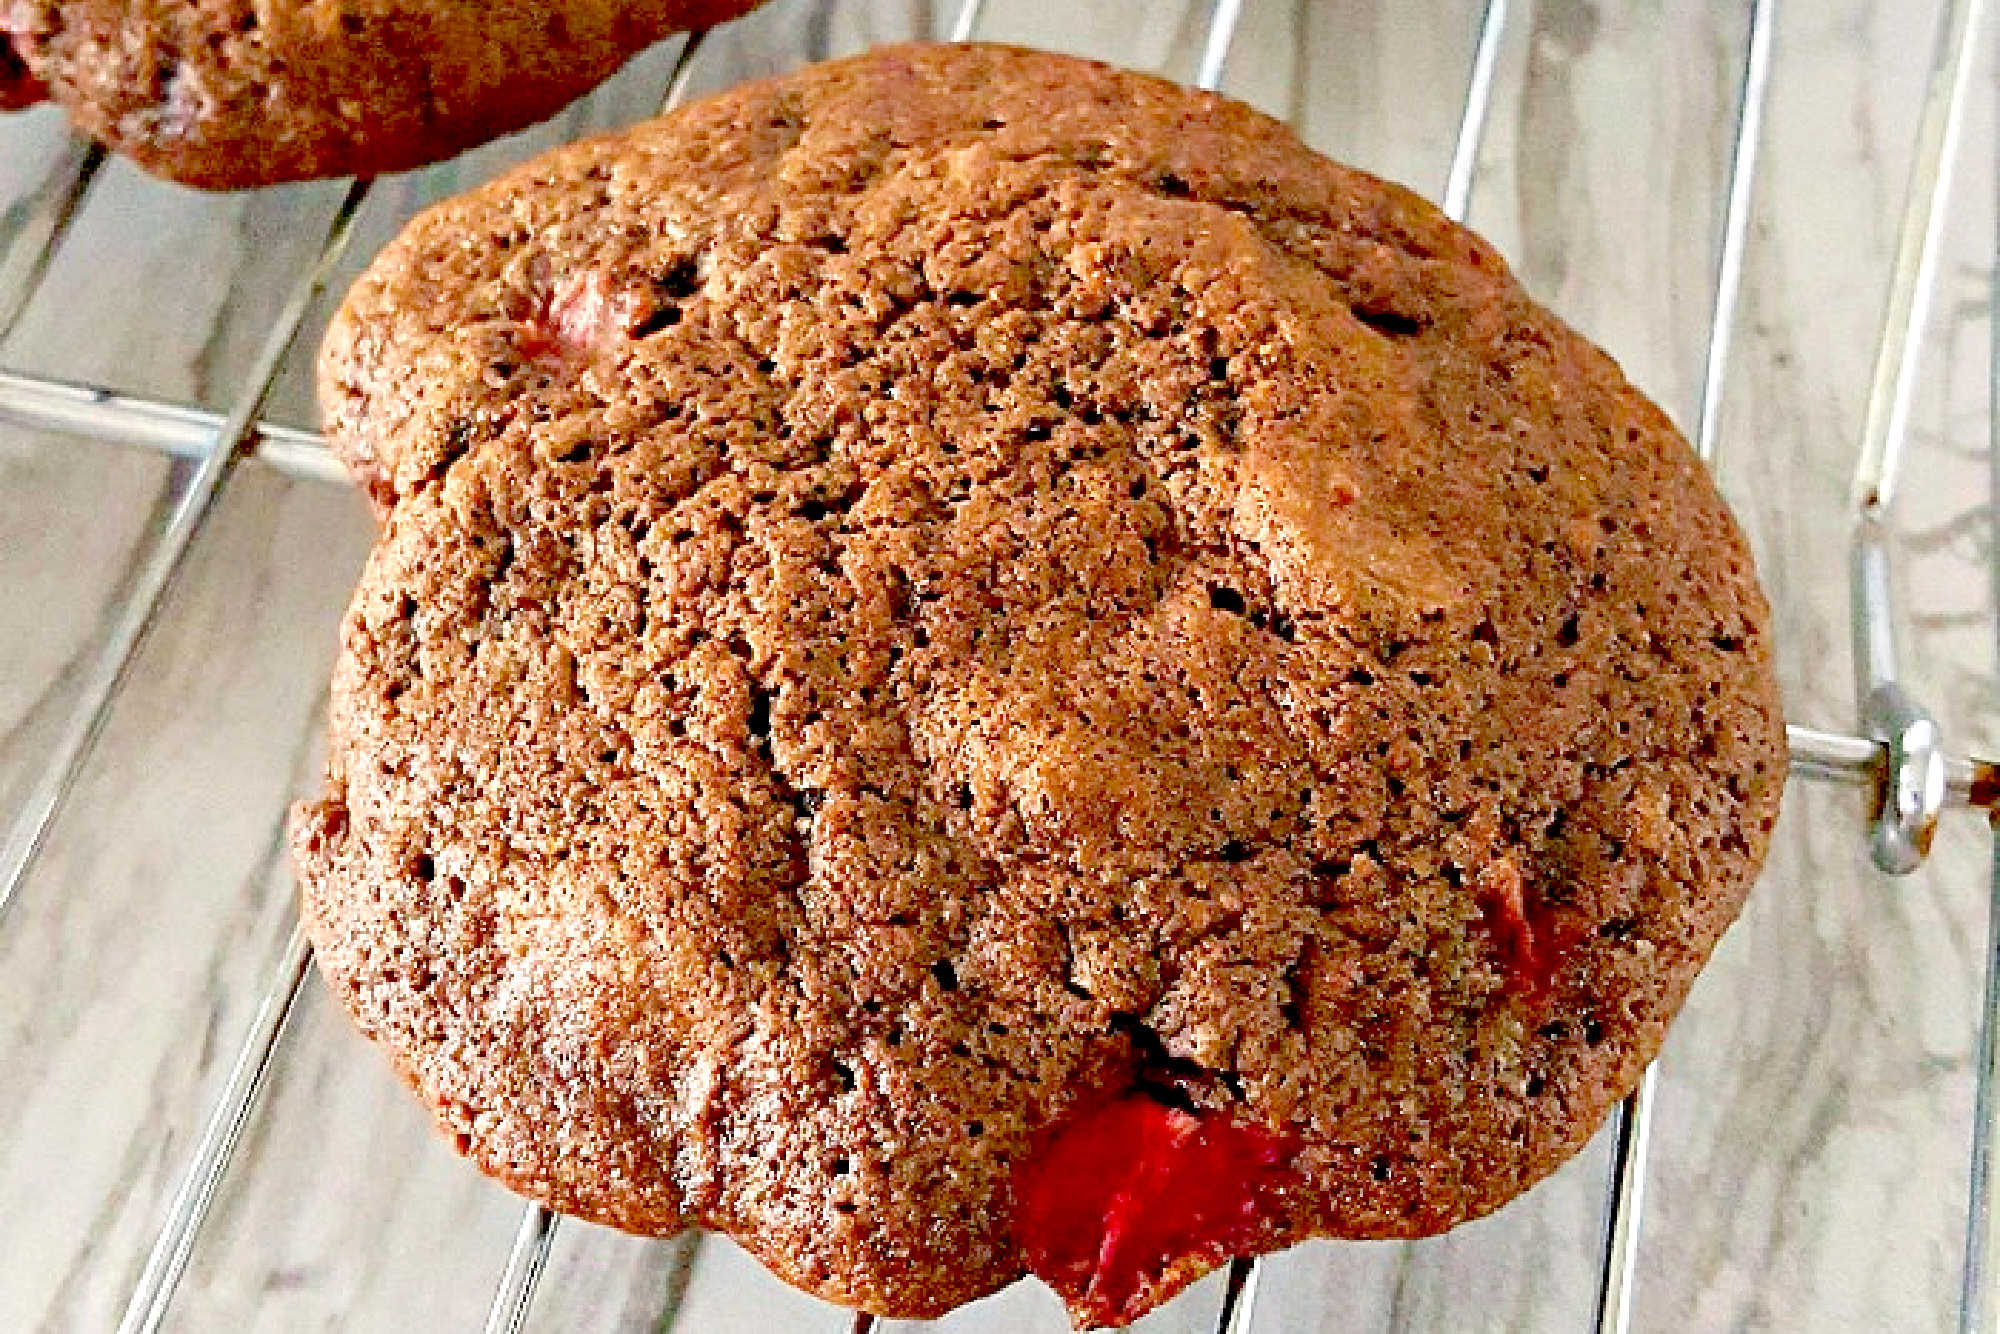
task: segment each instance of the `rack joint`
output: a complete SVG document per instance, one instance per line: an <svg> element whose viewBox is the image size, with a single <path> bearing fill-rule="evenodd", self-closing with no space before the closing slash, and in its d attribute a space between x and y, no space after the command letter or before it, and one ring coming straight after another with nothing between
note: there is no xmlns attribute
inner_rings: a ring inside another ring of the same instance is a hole
<svg viewBox="0 0 2000 1334"><path fill-rule="evenodd" d="M1871 819L1870 852L1877 867L1890 875L1906 875L1916 870L1929 854L1938 818L1948 800L1947 765L1941 729L1933 717L1896 682L1886 681L1873 688L1865 699L1862 721L1864 731L1886 746Z"/></svg>

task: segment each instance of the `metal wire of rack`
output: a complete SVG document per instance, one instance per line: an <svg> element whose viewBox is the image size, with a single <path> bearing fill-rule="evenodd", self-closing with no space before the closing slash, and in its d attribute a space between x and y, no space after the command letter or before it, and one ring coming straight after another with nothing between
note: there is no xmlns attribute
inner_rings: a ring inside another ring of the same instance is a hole
<svg viewBox="0 0 2000 1334"><path fill-rule="evenodd" d="M1858 726L1851 732L1789 726L1793 777L1854 787L1871 795L1866 835L1874 862L1889 874L1908 873L1924 860L1937 819L1952 807L2000 813L2000 768L1948 750L1937 724L1901 683L1889 572L1891 520L1931 302L1973 60L1984 30L1985 0L1945 0L1920 121L1852 488L1852 614ZM316 435L260 419L281 367L346 250L372 182L355 181L332 214L314 260L291 290L226 413L51 378L0 371L0 422L156 451L192 464L193 474L99 643L41 769L0 844L0 924L91 753L140 650L238 464L252 456L289 476L327 483L345 479ZM149 1334L164 1325L193 1249L286 1037L287 1023L311 964L311 949L296 924L179 1183L119 1325L121 1334ZM1779 0L1751 0L1693 441L1703 462L1714 462L1744 273ZM1961 1332L1995 1328L1994 1129L2000 1114L2000 839L1996 837L1984 959L1958 1320ZM1625 1334L1632 1317L1648 1169L1654 1083L1652 1070L1619 1112L1609 1176L1595 1321L1600 1334ZM0 343L23 317L106 157L100 147L72 139L41 191L0 238ZM1510 0L1485 0L1441 202L1446 214L1463 221L1472 200L1500 50L1512 19ZM513 1334L525 1327L561 1219L535 1204L526 1206L490 1303L486 1334ZM1194 82L1219 88L1248 0L1212 0ZM1214 1327L1218 1334L1246 1334L1253 1328L1262 1263L1231 1264ZM704 43L699 32L681 42L661 104L669 109L684 97ZM950 30L953 41L979 37L985 0L961 0ZM2000 411L1992 412L1995 505L2000 508ZM2000 338L1994 339L1990 380L2000 407ZM874 1329L874 1317L855 1315L853 1334Z"/></svg>

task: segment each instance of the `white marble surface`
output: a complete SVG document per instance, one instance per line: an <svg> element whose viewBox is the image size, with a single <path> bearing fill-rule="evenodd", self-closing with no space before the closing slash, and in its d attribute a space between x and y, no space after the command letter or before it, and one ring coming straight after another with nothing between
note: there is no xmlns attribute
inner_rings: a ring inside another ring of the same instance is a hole
<svg viewBox="0 0 2000 1334"><path fill-rule="evenodd" d="M354 497L249 463L234 478L40 861L0 926L0 1330L96 1330L112 1326L288 930L291 888L278 841L284 804L312 785L332 631L370 530ZM1987 881L1988 836L1969 816L1948 824L1929 869L1894 883L1867 868L1854 796L1794 783L1766 878L1697 991L1666 1052L1636 1327L1646 1330L1940 1330L1956 1308ZM1841 729L1851 722L1843 507L1938 6L1934 0L1784 0L1739 340L1722 417L1720 479L1751 531L1774 602L1791 719ZM1542 297L1599 340L1684 424L1694 416L1748 2L1517 0L1472 214ZM314 986L295 1017L269 1093L198 1247L170 1324L187 1330L476 1329L520 1209L456 1160ZM159 185L116 163L99 182L0 364L224 408L341 194L328 184L217 198ZM1994 195L1994 34L1983 45L1902 503L1898 577L1910 678L1962 748L1998 752L1986 385ZM12 811L112 607L187 479L162 457L0 425L0 809ZM1310 1245L1269 1264L1260 1330L1570 1330L1588 1321L1608 1152L1604 1139L1498 1217L1424 1244ZM1441 188L1479 7L1475 0L1248 0L1226 86L1295 122L1320 148L1433 193ZM574 1224L563 1228L532 1321L537 1330L699 1330L845 1330L841 1314L784 1290L724 1241L642 1242ZM1209 10L1205 0L990 0L982 33L1190 75ZM697 71L697 89L942 24L920 0L780 1L715 36ZM364 214L349 273L423 200L461 188L550 140L640 116L664 84L665 49L549 128L377 188ZM41 112L0 119L0 210L33 191L61 147L61 124ZM1061 1328L1052 1300L1025 1284L942 1322L953 1332ZM1212 1281L1146 1322L1153 1334L1206 1329L1220 1295ZM310 422L304 348L288 360L271 411Z"/></svg>

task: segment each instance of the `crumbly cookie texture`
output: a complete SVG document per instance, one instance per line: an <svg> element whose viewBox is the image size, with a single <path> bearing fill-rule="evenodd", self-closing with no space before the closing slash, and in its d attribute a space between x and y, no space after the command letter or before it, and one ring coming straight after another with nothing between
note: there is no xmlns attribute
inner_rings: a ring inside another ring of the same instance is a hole
<svg viewBox="0 0 2000 1334"><path fill-rule="evenodd" d="M348 615L333 691L328 793L295 821L307 923L333 989L482 1168L561 1210L641 1232L720 1228L805 1289L886 1315L931 1316L1038 1270L1084 1322L1123 1323L1222 1260L1314 1237L1414 1237L1492 1211L1568 1158L1633 1084L1755 874L1776 815L1785 760L1764 605L1741 534L1687 445L1607 358L1527 297L1491 248L1407 191L1329 162L1241 104L1084 61L996 47L897 47L741 88L620 136L568 147L415 221L352 291L324 346L321 392L333 443L381 507L384 528Z"/></svg>
<svg viewBox="0 0 2000 1334"><path fill-rule="evenodd" d="M711 25L750 9L759 0L0 0L0 110L50 98L62 104L80 127L165 177L208 188L240 188L303 178L388 172L420 165L540 121L614 73L632 55L674 31Z"/></svg>

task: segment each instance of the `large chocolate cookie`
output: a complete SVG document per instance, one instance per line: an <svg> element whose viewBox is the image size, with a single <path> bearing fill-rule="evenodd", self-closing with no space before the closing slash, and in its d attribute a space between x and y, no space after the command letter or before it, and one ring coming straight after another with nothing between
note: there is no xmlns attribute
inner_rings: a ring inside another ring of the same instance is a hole
<svg viewBox="0 0 2000 1334"><path fill-rule="evenodd" d="M1406 191L1325 161L1247 107L1090 63L987 46L896 48L743 88L627 134L567 148L416 221L354 289L325 346L322 393L334 442L383 509L385 528L348 616L334 689L328 798L300 812L296 845L311 936L339 996L483 1168L560 1209L635 1230L725 1229L796 1284L882 1313L934 1314L1035 1270L1087 1321L1122 1322L1219 1260L1312 1236L1413 1237L1495 1209L1566 1159L1632 1085L1756 872L1776 813L1785 760L1763 603L1740 532L1681 437L1604 356L1525 296L1493 250Z"/></svg>
<svg viewBox="0 0 2000 1334"><path fill-rule="evenodd" d="M166 177L209 188L237 188L319 176L380 173L421 165L542 120L613 73L632 55L675 30L710 25L752 8L758 0L0 0L0 110L53 97L81 127Z"/></svg>

